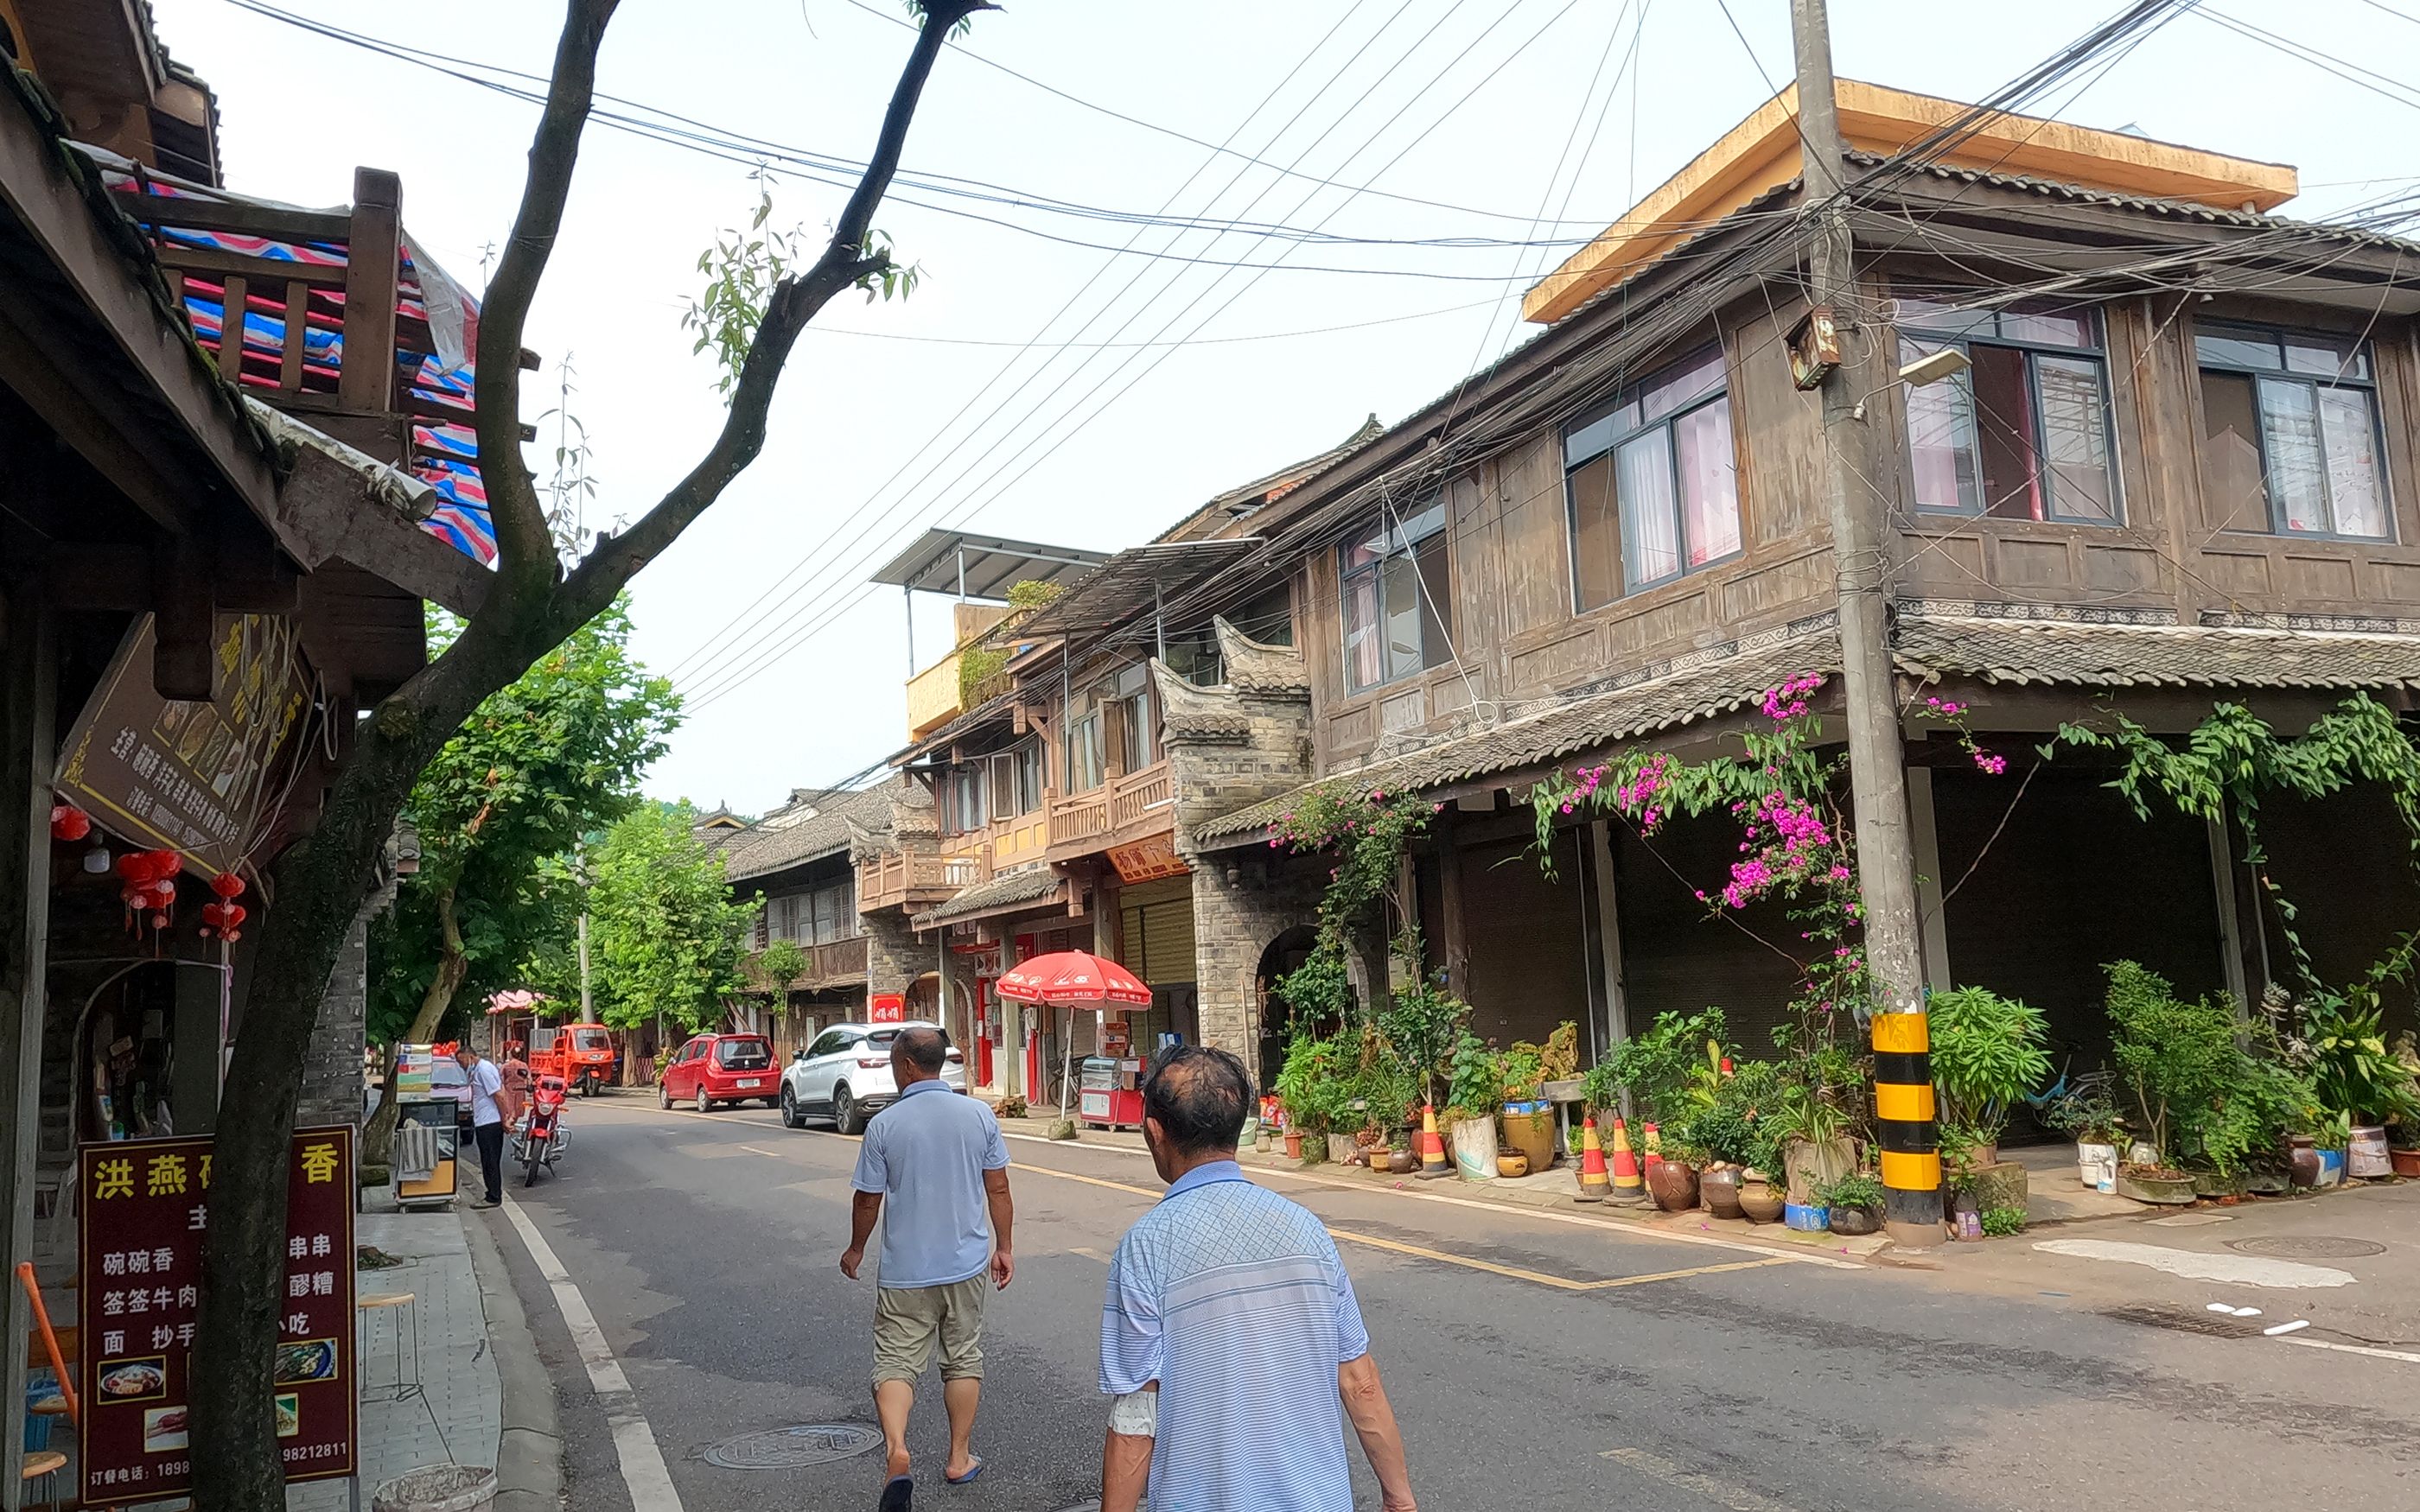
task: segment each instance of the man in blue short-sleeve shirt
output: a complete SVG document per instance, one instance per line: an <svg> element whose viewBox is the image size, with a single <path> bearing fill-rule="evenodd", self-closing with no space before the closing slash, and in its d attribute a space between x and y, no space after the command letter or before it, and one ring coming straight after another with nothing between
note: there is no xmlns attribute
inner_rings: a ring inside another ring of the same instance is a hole
<svg viewBox="0 0 2420 1512"><path fill-rule="evenodd" d="M1242 1063L1226 1051L1183 1046L1163 1058L1145 1088L1145 1137L1168 1192L1125 1235L1112 1260L1103 1309L1100 1388L1113 1401L1104 1457L1102 1512L1134 1512L1147 1484L1153 1512L1353 1512L1343 1428L1348 1417L1383 1490L1383 1512L1416 1512L1401 1436L1373 1358L1352 1286L1327 1231L1307 1209L1248 1181L1234 1158L1252 1088Z"/></svg>
<svg viewBox="0 0 2420 1512"><path fill-rule="evenodd" d="M884 1218L875 1326L875 1398L888 1450L882 1508L906 1508L913 1489L905 1434L916 1385L939 1340L944 1401L952 1434L944 1479L957 1486L975 1480L984 1463L970 1448L983 1375L980 1339L986 1292L1010 1285L1012 1208L1005 1145L991 1109L971 1098L955 1094L941 1079L948 1046L939 1029L911 1026L893 1038L891 1059L900 1096L867 1127L853 1178L852 1237L840 1269L856 1280L877 1218Z"/></svg>

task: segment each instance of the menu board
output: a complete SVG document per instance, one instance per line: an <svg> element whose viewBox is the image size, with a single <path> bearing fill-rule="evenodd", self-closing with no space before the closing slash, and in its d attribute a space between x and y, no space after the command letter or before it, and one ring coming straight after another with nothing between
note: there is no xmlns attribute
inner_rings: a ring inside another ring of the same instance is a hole
<svg viewBox="0 0 2420 1512"><path fill-rule="evenodd" d="M208 1137L87 1144L80 1153L81 1184L79 1504L87 1507L118 1506L189 1494L192 1479L189 1447L190 1359L195 1335L213 1144ZM273 1406L287 1479L300 1481L351 1475L356 1471L357 1411L354 1367L354 1131L349 1125L295 1131L289 1169L287 1257L274 1371Z"/></svg>
<svg viewBox="0 0 2420 1512"><path fill-rule="evenodd" d="M306 702L310 677L293 621L278 616L242 615L221 620L213 657L214 698L208 702L163 701L153 688L153 617L137 619L63 746L55 787L124 838L182 854L188 865L208 876L228 869L245 852L272 787L270 779Z"/></svg>

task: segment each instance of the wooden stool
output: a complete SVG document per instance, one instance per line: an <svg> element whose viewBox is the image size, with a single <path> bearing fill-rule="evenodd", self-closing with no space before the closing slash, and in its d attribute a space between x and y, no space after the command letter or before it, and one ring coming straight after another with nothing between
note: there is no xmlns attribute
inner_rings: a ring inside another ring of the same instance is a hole
<svg viewBox="0 0 2420 1512"><path fill-rule="evenodd" d="M366 1295L357 1299L357 1310L361 1318L364 1357L369 1352L368 1340L379 1314L390 1314L395 1370L393 1382L373 1388L365 1381L361 1389L361 1399L400 1401L423 1394L419 1357L421 1343L415 1293L407 1291ZM405 1373L403 1340L407 1318L411 1337L410 1376ZM392 1392L392 1396L371 1396L372 1391Z"/></svg>
<svg viewBox="0 0 2420 1512"><path fill-rule="evenodd" d="M45 1450L30 1453L23 1459L20 1478L29 1489L34 1482L47 1482L67 1465L67 1458L62 1452ZM56 1499L46 1483L39 1500L44 1505L55 1505ZM29 1493L25 1504L32 1505L34 1499Z"/></svg>

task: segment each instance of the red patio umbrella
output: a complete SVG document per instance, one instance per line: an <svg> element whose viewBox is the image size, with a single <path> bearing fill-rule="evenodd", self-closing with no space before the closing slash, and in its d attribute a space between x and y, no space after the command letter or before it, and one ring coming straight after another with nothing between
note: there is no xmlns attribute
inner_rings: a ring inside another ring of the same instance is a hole
<svg viewBox="0 0 2420 1512"><path fill-rule="evenodd" d="M1068 1084L1072 1079L1073 1010L1083 1005L1109 1010L1151 1006L1152 990L1120 964L1082 951L1049 952L1018 964L997 980L994 989L1002 999L1070 1009L1070 1023L1065 1041L1060 1103L1060 1119L1065 1119Z"/></svg>

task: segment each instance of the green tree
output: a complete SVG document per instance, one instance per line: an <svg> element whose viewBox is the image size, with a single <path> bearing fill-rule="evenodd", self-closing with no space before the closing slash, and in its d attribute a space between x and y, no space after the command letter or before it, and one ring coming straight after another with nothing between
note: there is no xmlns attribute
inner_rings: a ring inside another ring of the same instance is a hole
<svg viewBox="0 0 2420 1512"><path fill-rule="evenodd" d="M346 727L313 828L275 859L262 894L278 899L262 918L234 1061L220 1112L191 1395L194 1504L208 1509L269 1507L282 1502L285 1478L273 1412L273 1364L284 1277L288 1149L313 1025L361 898L419 776L483 704L615 602L635 574L671 548L763 451L779 380L802 334L829 301L849 290L896 289L900 271L873 223L895 176L923 89L954 29L990 0L918 0L919 32L894 83L864 170L834 216L821 254L791 267L768 288L715 436L661 496L567 563L523 456L520 356L530 313L558 245L595 96L597 57L618 0L566 0L545 97L526 154L522 193L478 317L474 390L479 456L499 550L477 609L443 653Z"/></svg>
<svg viewBox="0 0 2420 1512"><path fill-rule="evenodd" d="M756 964L757 972L773 989L772 1004L775 1013L786 1011L791 985L806 974L809 964L806 953L797 942L786 938L772 940L759 955Z"/></svg>
<svg viewBox="0 0 2420 1512"><path fill-rule="evenodd" d="M577 887L559 863L583 836L604 830L636 807L638 777L665 750L665 738L679 723L679 700L668 680L649 675L629 655L627 600L619 600L481 705L424 771L404 810L421 834L422 870L403 882L395 907L374 932L369 1035L380 1043L434 1039L457 999L522 983L526 962L567 953ZM450 642L455 626L440 624L431 638Z"/></svg>
<svg viewBox="0 0 2420 1512"><path fill-rule="evenodd" d="M724 996L742 989L741 961L757 905L732 900L720 857L695 838L692 809L685 804L644 804L615 824L589 855L592 980L599 1018L610 1026L630 1029L660 1014L693 1033L720 1020Z"/></svg>

